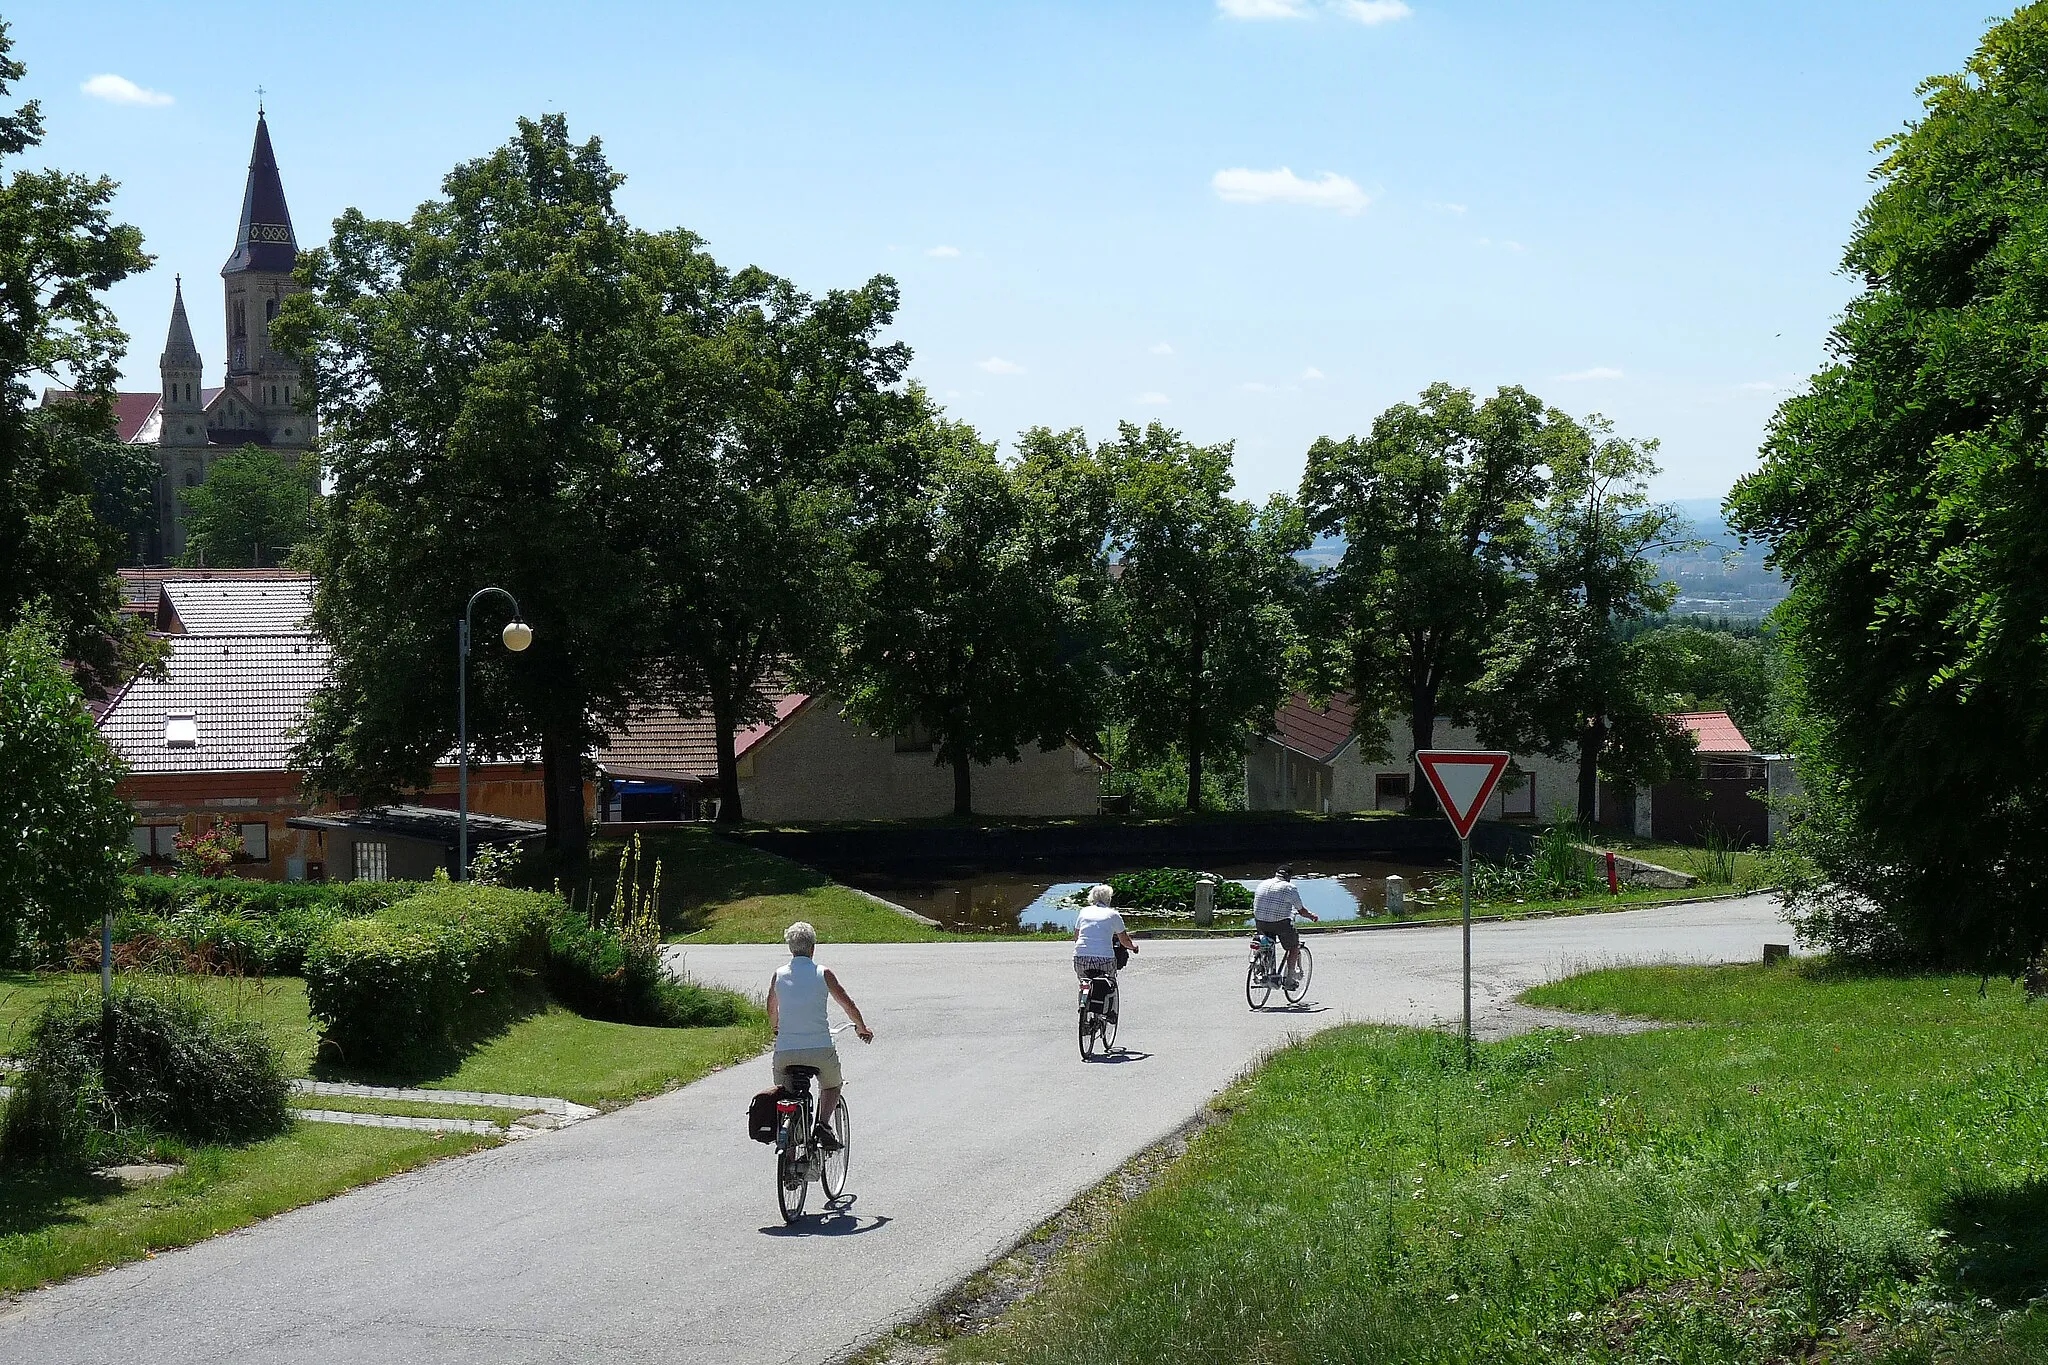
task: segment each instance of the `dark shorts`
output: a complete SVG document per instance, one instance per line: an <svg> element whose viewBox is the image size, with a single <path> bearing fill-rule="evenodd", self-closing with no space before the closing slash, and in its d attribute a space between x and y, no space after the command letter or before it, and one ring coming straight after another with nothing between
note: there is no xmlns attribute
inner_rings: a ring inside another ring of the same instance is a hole
<svg viewBox="0 0 2048 1365"><path fill-rule="evenodd" d="M1286 951L1291 953L1298 948L1300 940L1298 930L1291 919L1286 921L1271 921L1255 920L1256 933L1267 935L1277 939Z"/></svg>

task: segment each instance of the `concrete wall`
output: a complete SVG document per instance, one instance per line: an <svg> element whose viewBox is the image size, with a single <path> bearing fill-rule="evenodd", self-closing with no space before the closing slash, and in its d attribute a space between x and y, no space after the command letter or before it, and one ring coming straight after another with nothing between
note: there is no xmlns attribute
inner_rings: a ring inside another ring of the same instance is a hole
<svg viewBox="0 0 2048 1365"><path fill-rule="evenodd" d="M1366 761L1357 742L1347 747L1327 766L1288 751L1271 739L1256 741L1246 760L1247 804L1253 810L1361 811L1375 809L1378 776L1407 774L1412 771L1412 751L1404 739L1386 744L1392 756L1385 761ZM1569 817L1577 808L1577 764L1538 755L1517 755L1513 763L1525 777L1512 785L1506 776L1487 806L1486 819L1523 818L1548 821ZM1435 744L1440 749L1484 749L1473 730L1438 722ZM1309 803L1326 798L1327 805ZM1533 794L1526 788L1533 781Z"/></svg>
<svg viewBox="0 0 2048 1365"><path fill-rule="evenodd" d="M740 759L741 795L747 819L767 822L827 820L905 819L945 815L953 810L953 771L935 763L931 751L898 753L894 737L865 734L845 719L835 703L819 698L806 705ZM1097 808L1101 771L1095 759L1071 744L1047 753L1027 744L1019 762L976 766L973 778L973 802L977 813L1004 816L1092 816Z"/></svg>

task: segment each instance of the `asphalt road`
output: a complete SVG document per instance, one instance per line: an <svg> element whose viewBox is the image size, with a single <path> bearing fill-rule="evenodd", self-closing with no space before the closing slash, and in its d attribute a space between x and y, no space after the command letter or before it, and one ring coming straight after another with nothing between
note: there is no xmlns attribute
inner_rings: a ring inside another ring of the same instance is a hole
<svg viewBox="0 0 2048 1365"><path fill-rule="evenodd" d="M1122 1062L1085 1064L1077 1057L1067 947L1048 943L822 946L819 960L836 969L878 1032L871 1047L842 1036L855 1138L851 1214L785 1229L775 1207L770 1154L743 1135L745 1100L768 1083L765 1061L714 1075L681 1091L542 1137L436 1165L190 1248L23 1297L0 1310L0 1362L239 1362L540 1361L827 1362L911 1317L1140 1149L1166 1135L1264 1052L1294 1036L1352 1019L1422 1024L1458 1017L1457 931L1432 929L1350 934L1315 940L1316 973L1306 1011L1252 1015L1243 1003L1243 942L1149 942L1126 974ZM1749 900L1476 928L1474 997L1484 1026L1504 1027L1515 992L1542 979L1616 961L1757 959L1763 941L1789 939L1773 901ZM701 978L761 991L780 952L765 946L689 949L686 966Z"/></svg>

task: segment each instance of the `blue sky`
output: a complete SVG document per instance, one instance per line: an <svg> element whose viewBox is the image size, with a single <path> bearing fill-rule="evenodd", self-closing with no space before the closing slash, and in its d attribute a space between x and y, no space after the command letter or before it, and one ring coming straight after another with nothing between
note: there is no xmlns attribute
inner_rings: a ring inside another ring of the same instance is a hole
<svg viewBox="0 0 2048 1365"><path fill-rule="evenodd" d="M506 140L518 115L560 110L628 176L621 205L640 226L692 228L726 264L758 263L816 291L891 272L904 289L896 333L916 350L914 372L957 415L1002 439L1038 422L1108 435L1118 419L1168 421L1201 442L1235 440L1241 491L1294 490L1311 440L1366 430L1375 414L1439 378L1481 389L1519 382L1570 412L1606 412L1624 434L1662 438L1665 496L1717 496L1747 467L1781 388L1811 371L1850 286L1834 271L1875 162L1872 144L1915 113L1920 79L1961 67L1981 35L1989 6L1909 0L1554 3L1549 0L1096 0L1092 3L878 3L154 5L68 0L9 15L30 94L45 103L48 163L120 180L119 213L142 228L158 266L112 295L132 339L129 386L153 389L175 271L184 273L210 381L223 363L217 270L230 252L260 83L301 245L318 243L342 208L403 217L452 166Z"/></svg>

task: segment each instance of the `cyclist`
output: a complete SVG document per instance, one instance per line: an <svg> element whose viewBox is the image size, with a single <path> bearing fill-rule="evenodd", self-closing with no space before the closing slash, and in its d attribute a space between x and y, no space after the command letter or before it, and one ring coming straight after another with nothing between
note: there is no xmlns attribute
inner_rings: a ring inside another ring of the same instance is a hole
<svg viewBox="0 0 2048 1365"><path fill-rule="evenodd" d="M1082 982L1093 976L1106 976L1114 986L1119 968L1118 948L1134 954L1138 949L1119 912L1112 908L1113 888L1106 884L1098 884L1090 889L1087 906L1077 915L1073 960L1075 974ZM1109 1019L1115 1021L1116 995L1112 993Z"/></svg>
<svg viewBox="0 0 2048 1365"><path fill-rule="evenodd" d="M794 1066L816 1068L821 1088L813 1140L823 1151L838 1151L839 1144L828 1124L839 1100L844 1077L827 1018L827 997L837 1000L855 1026L856 1033L864 1043L872 1043L874 1034L832 970L817 967L814 957L818 937L811 923L799 921L785 929L784 941L792 957L772 977L766 1003L769 1021L776 1034L771 1070L777 1087L794 1092L788 1070Z"/></svg>
<svg viewBox="0 0 2048 1365"><path fill-rule="evenodd" d="M1290 866L1280 865L1273 877L1261 883L1254 892L1254 917L1257 934L1271 935L1287 948L1285 978L1291 988L1299 970L1300 938L1292 917L1297 913L1319 923L1319 916L1306 908L1292 879Z"/></svg>

